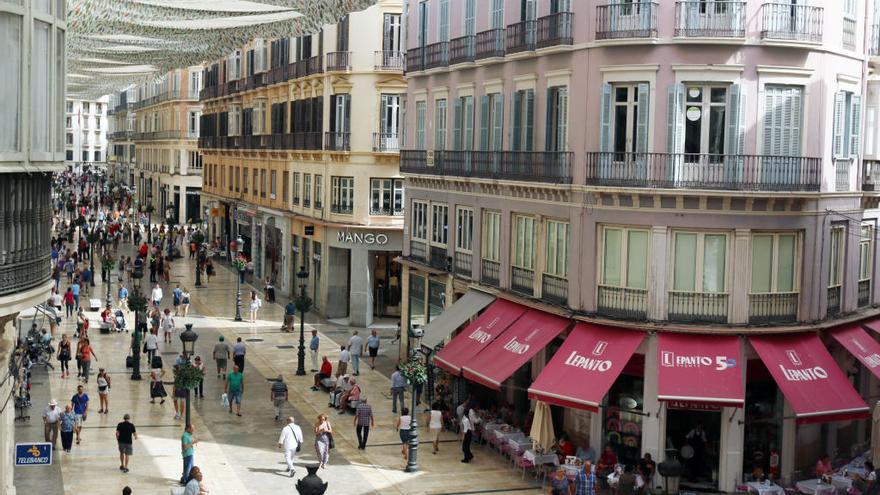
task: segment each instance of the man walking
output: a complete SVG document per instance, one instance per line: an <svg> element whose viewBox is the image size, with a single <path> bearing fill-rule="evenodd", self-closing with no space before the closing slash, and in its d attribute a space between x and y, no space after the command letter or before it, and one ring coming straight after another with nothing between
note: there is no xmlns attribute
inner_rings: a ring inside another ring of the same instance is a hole
<svg viewBox="0 0 880 495"><path fill-rule="evenodd" d="M213 357L216 363L217 375L218 379L222 376L225 380L227 366L227 362L231 352L229 345L224 340L224 336L220 335L218 344L215 344L213 351Z"/></svg>
<svg viewBox="0 0 880 495"><path fill-rule="evenodd" d="M225 384L224 391L227 395L229 403L229 412L231 415L232 411L233 403L235 403L237 416L241 417L241 404L243 392L243 376L238 365L233 365L233 371L228 376Z"/></svg>
<svg viewBox="0 0 880 495"><path fill-rule="evenodd" d="M313 329L311 332L312 336L309 344L309 348L312 365L311 372L318 372L318 354L319 344L320 340L317 334L317 330Z"/></svg>
<svg viewBox="0 0 880 495"><path fill-rule="evenodd" d="M356 433L358 441L358 449L365 450L368 438L370 427L374 426L374 418L371 407L367 402L367 397L361 397L360 402L357 407L354 422L356 429Z"/></svg>
<svg viewBox="0 0 880 495"><path fill-rule="evenodd" d="M284 454L284 458L287 464L289 476L293 477L295 472L294 465L295 456L303 442L303 435L300 427L296 424L293 416L287 418L287 424L282 430L278 442L278 448L283 450Z"/></svg>
<svg viewBox="0 0 880 495"><path fill-rule="evenodd" d="M163 298L163 291L157 282L151 292L151 300L154 306L158 309L161 305L161 301Z"/></svg>
<svg viewBox="0 0 880 495"><path fill-rule="evenodd" d="M355 330L348 343L348 349L350 354L354 375L359 377L359 362L364 346L362 337L358 335L358 331Z"/></svg>
<svg viewBox="0 0 880 495"><path fill-rule="evenodd" d="M116 436L118 444L118 448L120 455L120 470L125 473L129 473L128 465L133 449L133 440L138 438L135 426L130 421L130 414L125 413L122 422L118 423L116 430Z"/></svg>
<svg viewBox="0 0 880 495"><path fill-rule="evenodd" d="M238 337L236 342L233 347L233 358L234 364L238 366L239 371L243 373L244 367L244 363L246 351L246 345L242 342L242 338Z"/></svg>
<svg viewBox="0 0 880 495"><path fill-rule="evenodd" d="M186 426L181 438L181 447L183 462L183 473L181 479L181 485L185 485L188 480L190 472L194 463L194 445L200 442L198 440L193 438L194 428L193 424L186 425Z"/></svg>
<svg viewBox="0 0 880 495"><path fill-rule="evenodd" d="M181 303L182 297L182 290L178 282L172 292L173 298L174 316L179 316L179 308Z"/></svg>
<svg viewBox="0 0 880 495"><path fill-rule="evenodd" d="M392 409L393 414L397 412L397 404L399 400L401 410L404 406L404 394L407 381L400 371L399 366L396 366L394 372L391 376Z"/></svg>
<svg viewBox="0 0 880 495"><path fill-rule="evenodd" d="M293 332L294 320L295 319L296 307L292 298L291 298L285 308L284 331L287 332Z"/></svg>
<svg viewBox="0 0 880 495"><path fill-rule="evenodd" d="M88 395L84 393L84 389L82 385L78 385L77 388L77 393L71 398L71 402L75 416L75 424L74 429L76 436L76 444L80 444L81 440L81 435L82 423L86 420L87 416L89 397Z"/></svg>
<svg viewBox="0 0 880 495"><path fill-rule="evenodd" d="M597 486L596 476L592 471L592 463L589 461L585 461L583 465L583 469L579 471L575 477L574 483L575 489L575 495L595 495Z"/></svg>
<svg viewBox="0 0 880 495"><path fill-rule="evenodd" d="M276 380L272 384L270 388L270 399L273 401L275 410L275 421L279 421L281 417L284 403L288 400L288 385L283 381L283 377L280 373Z"/></svg>
<svg viewBox="0 0 880 495"><path fill-rule="evenodd" d="M56 400L52 399L44 410L42 415L44 426L44 438L45 442L51 442L54 450L56 444L59 430L61 414L62 412L58 406Z"/></svg>
<svg viewBox="0 0 880 495"><path fill-rule="evenodd" d="M367 349L369 354L370 362L370 368L375 370L375 360L379 350L380 344L380 340L376 330L373 329L370 336L367 339Z"/></svg>

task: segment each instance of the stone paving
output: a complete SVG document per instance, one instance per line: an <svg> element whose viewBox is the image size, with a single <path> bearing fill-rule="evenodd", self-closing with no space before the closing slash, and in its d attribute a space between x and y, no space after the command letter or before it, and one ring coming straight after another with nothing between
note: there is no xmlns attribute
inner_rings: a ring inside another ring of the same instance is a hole
<svg viewBox="0 0 880 495"><path fill-rule="evenodd" d="M285 415L292 414L303 428L306 440L297 463L303 465L315 460L311 425L319 412L327 413L335 429L336 448L331 453L329 466L318 474L330 484L327 494L403 494L534 493L541 486L512 468L500 456L484 447L475 448L476 458L468 465L462 465L457 435L444 431L439 455L432 455L430 444L422 443L419 454L420 472L406 474L391 410L388 372L397 360L397 344L389 344L396 331L396 322L377 325L384 344L375 371L362 362L359 380L377 418L366 451L358 451L351 414L339 415L327 406L327 393L310 391L313 376L295 377L298 334L282 333L279 328L283 310L280 304L263 304L257 323L234 322L235 278L231 270L221 269L206 287L194 289L193 264L185 258L174 261L171 284L164 285L165 301L170 306L172 288L177 281L193 293L189 318L176 318L178 328L191 321L199 335L195 353L206 358L205 398L192 401L193 423L196 429L195 464L201 467L211 494L295 493L295 481L306 474L303 466L290 478L276 444L281 424L274 421L268 381L281 373L291 389ZM92 399L80 446L75 444L71 454L57 454L61 469L26 468L16 470L16 484L26 493L65 494L117 495L126 484L137 494L169 493L181 473L179 439L184 421L175 419L170 399L164 405L150 404L146 363L142 360L143 382L131 381L124 366L129 347L130 333L101 335L93 328L90 336L98 359L92 368L107 367L112 379L108 415L98 414L98 399L93 377L86 388ZM242 418L231 414L219 404L224 382L215 377L211 350L221 334L232 344L239 335L248 345ZM55 370L36 386L50 388L34 395L39 398L30 409L31 422L17 425L16 441L42 440L41 414L47 396L66 404L78 385L75 377L62 379ZM306 336L315 327L321 338L321 351L335 364L340 342L346 342L351 329L307 315ZM135 441L129 474L120 473L114 426L129 412L141 438ZM177 333L172 344L159 344L171 382L170 366L181 349ZM61 331L72 335L75 326L73 318L64 320ZM421 439L428 438L423 415L419 416ZM105 294L104 286L99 280L92 294ZM125 318L130 327L135 319L129 312Z"/></svg>

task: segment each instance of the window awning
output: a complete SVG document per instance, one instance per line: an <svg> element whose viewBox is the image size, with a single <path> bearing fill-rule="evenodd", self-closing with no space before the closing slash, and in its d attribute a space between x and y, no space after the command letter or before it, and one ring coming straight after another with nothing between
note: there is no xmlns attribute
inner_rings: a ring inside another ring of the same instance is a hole
<svg viewBox="0 0 880 495"><path fill-rule="evenodd" d="M861 325L871 330L876 333L880 334L880 318L876 318L866 322L861 323Z"/></svg>
<svg viewBox="0 0 880 495"><path fill-rule="evenodd" d="M502 383L569 326L571 321L539 310L529 310L477 355L468 360L462 371L465 378L498 390Z"/></svg>
<svg viewBox="0 0 880 495"><path fill-rule="evenodd" d="M610 388L622 371L643 339L644 333L585 323L578 323L572 330L562 345L528 390L530 397L552 404L596 411Z"/></svg>
<svg viewBox="0 0 880 495"><path fill-rule="evenodd" d="M452 305L424 327L424 333L421 339L421 346L432 350L456 329L492 302L495 298L491 295L475 289L471 289Z"/></svg>
<svg viewBox="0 0 880 495"><path fill-rule="evenodd" d="M819 422L868 417L869 408L850 384L818 336L813 333L801 333L801 334L754 336L748 339L774 379L794 411L797 419L801 423Z"/></svg>
<svg viewBox="0 0 880 495"><path fill-rule="evenodd" d="M435 355L434 362L448 371L457 375L461 373L461 368L471 358L492 343L492 341L526 312L527 308L507 300L499 299L493 303L473 322Z"/></svg>
<svg viewBox="0 0 880 495"><path fill-rule="evenodd" d="M844 347L877 377L880 377L880 344L863 330L859 324L851 324L832 329L829 333L832 337Z"/></svg>
<svg viewBox="0 0 880 495"><path fill-rule="evenodd" d="M661 333L658 337L658 399L675 403L679 405L686 404L742 407L744 402L743 372L739 336L720 336Z"/></svg>

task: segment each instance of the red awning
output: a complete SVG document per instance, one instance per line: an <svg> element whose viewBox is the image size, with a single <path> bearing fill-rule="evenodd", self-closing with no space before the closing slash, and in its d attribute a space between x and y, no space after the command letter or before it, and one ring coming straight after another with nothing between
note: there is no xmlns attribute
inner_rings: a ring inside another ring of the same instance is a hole
<svg viewBox="0 0 880 495"><path fill-rule="evenodd" d="M661 333L658 338L658 399L666 401L675 401L679 406L685 403L692 403L696 405L707 405L742 407L744 402L743 373L739 338L735 336L692 335L668 333Z"/></svg>
<svg viewBox="0 0 880 495"><path fill-rule="evenodd" d="M869 415L869 408L850 384L818 336L812 332L786 335L749 337L750 342L771 374L795 412L798 422L819 422L866 417Z"/></svg>
<svg viewBox="0 0 880 495"><path fill-rule="evenodd" d="M876 376L880 378L880 344L863 330L859 324L851 324L842 326L829 331L830 335L844 347Z"/></svg>
<svg viewBox="0 0 880 495"><path fill-rule="evenodd" d="M876 318L874 319L866 322L862 322L861 325L867 328L868 328L876 333L880 334L880 318Z"/></svg>
<svg viewBox="0 0 880 495"><path fill-rule="evenodd" d="M537 310L529 310L481 352L469 360L462 370L465 378L498 390L502 383L569 326L569 320Z"/></svg>
<svg viewBox="0 0 880 495"><path fill-rule="evenodd" d="M475 320L455 337L442 349L435 355L434 362L448 371L457 375L460 374L462 366L471 358L485 348L498 336L526 312L527 308L507 300L499 299L493 303Z"/></svg>
<svg viewBox="0 0 880 495"><path fill-rule="evenodd" d="M529 389L529 396L556 405L597 411L600 403L643 339L644 333L585 323L578 323L572 330L560 348Z"/></svg>

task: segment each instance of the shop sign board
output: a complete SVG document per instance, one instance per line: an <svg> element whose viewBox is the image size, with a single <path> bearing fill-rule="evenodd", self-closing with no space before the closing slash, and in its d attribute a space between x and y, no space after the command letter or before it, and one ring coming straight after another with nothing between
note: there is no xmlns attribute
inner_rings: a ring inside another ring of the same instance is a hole
<svg viewBox="0 0 880 495"><path fill-rule="evenodd" d="M18 443L15 447L15 466L47 466L52 464L52 443Z"/></svg>
<svg viewBox="0 0 880 495"><path fill-rule="evenodd" d="M377 245L386 245L389 241L389 236L383 233L359 232L354 232L341 230L337 232L337 240L339 243L350 244Z"/></svg>

